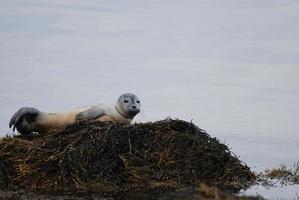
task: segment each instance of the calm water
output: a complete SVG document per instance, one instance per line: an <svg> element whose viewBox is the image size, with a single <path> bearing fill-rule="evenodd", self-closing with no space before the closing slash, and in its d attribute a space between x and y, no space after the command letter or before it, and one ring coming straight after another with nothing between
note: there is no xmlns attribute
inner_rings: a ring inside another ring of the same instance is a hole
<svg viewBox="0 0 299 200"><path fill-rule="evenodd" d="M12 114L21 106L33 106L45 111L64 111L81 106L114 102L121 93L132 92L140 96L143 111L135 120L142 122L162 119L169 116L191 121L232 147L233 151L246 163L257 172L283 163L291 167L299 158L299 78L299 2L294 0L246 0L242 1L232 0L223 1L191 0L184 1L166 0L89 1L45 0L41 1L27 0L0 0L0 135L11 132L8 128L8 122ZM299 188L289 187L281 192L280 189L265 190L261 188L249 190L248 194L260 193L269 198L282 197L294 197Z"/></svg>

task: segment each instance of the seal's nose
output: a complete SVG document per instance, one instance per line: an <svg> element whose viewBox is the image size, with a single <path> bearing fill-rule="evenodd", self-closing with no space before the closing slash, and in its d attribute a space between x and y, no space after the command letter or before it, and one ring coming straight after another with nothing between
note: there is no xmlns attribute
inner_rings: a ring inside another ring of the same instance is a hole
<svg viewBox="0 0 299 200"><path fill-rule="evenodd" d="M135 109L136 109L136 105L132 105L132 108Z"/></svg>

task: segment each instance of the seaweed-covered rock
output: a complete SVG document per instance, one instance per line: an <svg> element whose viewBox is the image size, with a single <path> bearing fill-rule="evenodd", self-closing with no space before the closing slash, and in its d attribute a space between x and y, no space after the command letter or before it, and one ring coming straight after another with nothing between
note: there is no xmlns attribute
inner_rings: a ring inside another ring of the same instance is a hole
<svg viewBox="0 0 299 200"><path fill-rule="evenodd" d="M58 192L101 192L106 193L118 191L164 189L177 189L204 183L235 191L244 188L254 180L255 176L246 165L239 160L232 154L227 146L221 143L215 138L210 137L204 130L200 129L192 123L179 120L166 119L161 121L127 125L114 124L95 121L85 121L74 124L61 132L47 135L40 135L34 138L26 139L16 136L3 138L0 142L0 186L12 189L23 189L29 191Z"/></svg>

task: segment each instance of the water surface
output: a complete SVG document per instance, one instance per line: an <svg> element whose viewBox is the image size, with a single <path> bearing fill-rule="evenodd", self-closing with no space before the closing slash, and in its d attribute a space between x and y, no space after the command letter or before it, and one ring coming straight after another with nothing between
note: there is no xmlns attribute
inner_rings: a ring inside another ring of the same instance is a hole
<svg viewBox="0 0 299 200"><path fill-rule="evenodd" d="M126 1L90 0L81 1L51 0L36 1L30 0L2 0L0 5L0 132L2 136L12 131L8 129L8 122L13 113L22 106L33 106L45 111L66 111L80 106L114 102L121 93L132 92L140 96L143 112L136 117L136 121L143 122L162 119L169 116L193 122L230 146L241 159L257 172L283 163L290 166L299 159L299 128L298 123L299 103L299 2L291 0L250 0L238 1L234 0L220 1L194 0L183 1L169 0L162 1L154 0L145 1L131 0ZM279 197L294 197L297 188L282 192L267 192L262 189L256 189L248 193L260 192L270 198Z"/></svg>

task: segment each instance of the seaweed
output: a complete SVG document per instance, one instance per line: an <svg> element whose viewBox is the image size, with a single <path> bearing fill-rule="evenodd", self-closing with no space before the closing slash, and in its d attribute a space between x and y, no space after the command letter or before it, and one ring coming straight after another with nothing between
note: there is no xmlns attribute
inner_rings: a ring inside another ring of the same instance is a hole
<svg viewBox="0 0 299 200"><path fill-rule="evenodd" d="M265 178L263 179L278 180L279 180L281 185L295 184L299 184L299 161L294 164L293 168L288 168L284 165L283 164L278 167L274 168L270 170L270 169L265 170L265 172L258 176L263 177Z"/></svg>
<svg viewBox="0 0 299 200"><path fill-rule="evenodd" d="M0 185L1 189L22 190L33 192L60 193L67 194L96 192L103 194L117 194L127 191L147 191L178 190L185 187L195 186L204 183L211 186L216 186L221 189L236 192L249 186L255 181L256 177L246 164L241 161L231 152L229 148L192 123L180 120L174 120L169 118L156 122L140 123L125 125L94 121L81 121L70 126L61 132L53 133L45 135L41 134L28 137L24 136L8 136L0 140Z"/></svg>

